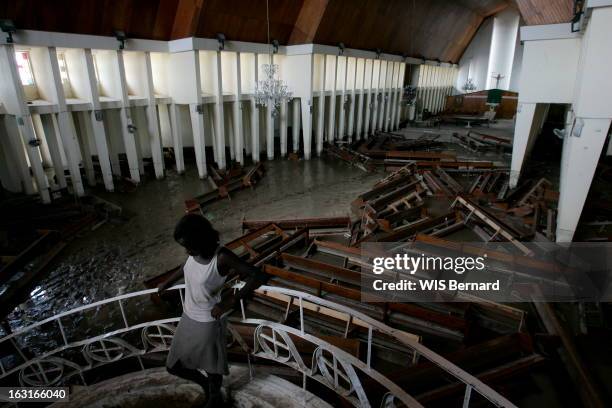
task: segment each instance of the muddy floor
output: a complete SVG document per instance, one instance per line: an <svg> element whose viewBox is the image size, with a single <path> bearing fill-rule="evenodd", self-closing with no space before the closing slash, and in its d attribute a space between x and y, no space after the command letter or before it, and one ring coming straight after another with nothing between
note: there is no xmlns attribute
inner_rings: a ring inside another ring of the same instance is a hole
<svg viewBox="0 0 612 408"><path fill-rule="evenodd" d="M124 221L107 224L74 240L54 263L49 273L34 289L29 300L19 306L8 318L13 330L69 309L128 292L144 289L143 281L180 264L186 257L184 250L175 243L172 237L175 224L185 211L184 201L207 191L210 187L206 181L198 178L195 163L187 163L187 172L181 176L169 168L164 180L146 180L133 193L107 193L99 190L92 193L122 207ZM232 198L214 203L205 209L205 214L221 234L222 243L240 236L242 218L253 219L288 218L347 215L350 203L356 195L368 189L383 174L369 174L345 164L322 158L305 161L278 160L265 163L266 174L254 190L243 190L232 194Z"/></svg>
<svg viewBox="0 0 612 408"><path fill-rule="evenodd" d="M186 257L184 250L174 242L172 236L175 223L185 212L185 200L209 191L211 184L198 178L195 162L186 161L186 173L179 175L171 168L167 169L165 179L157 180L150 175L132 192L107 193L103 188L88 192L122 207L122 220L110 222L93 231L76 238L53 263L48 274L34 288L29 299L14 310L7 319L13 331L61 312L126 293L144 289L143 281L179 265ZM227 242L241 235L241 219L275 219L342 216L348 215L350 203L359 194L370 189L374 183L384 176L384 172L367 173L334 158L324 157L296 161L281 159L265 162L266 174L254 189L235 192L229 200L218 201L206 207L205 214L221 234L221 242ZM483 157L453 144L452 131L468 132L464 127L448 127L440 129L407 129L402 131L406 136L415 138L432 133L440 135L439 140L448 143L447 148L456 152L458 157L493 161L509 166L509 154ZM482 128L483 133L511 136L512 121L501 121L491 128ZM446 208L450 202L438 203Z"/></svg>

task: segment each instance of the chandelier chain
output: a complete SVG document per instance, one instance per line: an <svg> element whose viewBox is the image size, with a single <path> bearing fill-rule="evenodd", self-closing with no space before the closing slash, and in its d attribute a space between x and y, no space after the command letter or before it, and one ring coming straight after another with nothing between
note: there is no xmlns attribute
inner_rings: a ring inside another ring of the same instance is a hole
<svg viewBox="0 0 612 408"><path fill-rule="evenodd" d="M269 63L261 65L266 78L257 82L255 90L255 100L257 105L264 107L268 107L272 109L272 114L276 115L282 102L289 102L292 98L292 92L290 92L287 85L281 80L275 78L279 71L279 65L273 63L273 49L270 38L269 0L266 1L267 38L269 47Z"/></svg>

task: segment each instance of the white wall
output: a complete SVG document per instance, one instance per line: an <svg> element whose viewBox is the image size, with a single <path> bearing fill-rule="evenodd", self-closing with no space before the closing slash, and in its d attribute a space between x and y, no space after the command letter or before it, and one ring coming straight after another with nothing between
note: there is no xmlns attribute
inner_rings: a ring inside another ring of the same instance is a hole
<svg viewBox="0 0 612 408"><path fill-rule="evenodd" d="M493 27L489 60L487 75L487 89L491 89L498 88L507 90L510 83L515 50L516 41L518 34L518 30L520 15L517 10L512 7L509 7L493 17ZM498 82L494 77L499 75L501 76Z"/></svg>
<svg viewBox="0 0 612 408"><path fill-rule="evenodd" d="M174 103L181 104L197 103L198 99L198 90L194 88L195 81L195 63L193 50L184 52L172 53L169 57L168 66L169 70L172 74L168 76L168 87Z"/></svg>
<svg viewBox="0 0 612 408"><path fill-rule="evenodd" d="M128 51L123 53L124 59L124 64L128 91L128 95L139 96L143 97L146 96L146 87L147 75L145 57L144 52Z"/></svg>
<svg viewBox="0 0 612 408"><path fill-rule="evenodd" d="M564 39L541 41L526 41L524 47L524 56L520 81L520 87L519 102L528 103L571 103L574 95L574 87L580 53L581 41L577 37Z"/></svg>
<svg viewBox="0 0 612 408"><path fill-rule="evenodd" d="M166 53L153 52L151 54L152 75L153 76L154 90L156 95L165 96L169 96L170 94L168 76L168 67L170 59L170 55Z"/></svg>
<svg viewBox="0 0 612 408"><path fill-rule="evenodd" d="M491 17L484 20L474 37L466 49L459 62L459 71L456 84L456 87L459 93L463 93L462 87L470 77L476 86L476 91L485 89L487 80L487 76L493 31L493 22L494 18Z"/></svg>

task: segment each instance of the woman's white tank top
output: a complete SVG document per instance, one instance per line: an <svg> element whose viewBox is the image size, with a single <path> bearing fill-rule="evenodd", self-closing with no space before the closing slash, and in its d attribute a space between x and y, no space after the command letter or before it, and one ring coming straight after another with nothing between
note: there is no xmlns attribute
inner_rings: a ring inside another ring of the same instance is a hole
<svg viewBox="0 0 612 408"><path fill-rule="evenodd" d="M203 322L208 322L216 320L211 315L212 308L221 301L221 295L220 290L226 281L226 277L220 275L217 266L217 252L208 264L202 264L197 261L191 256L188 258L184 266L185 289L184 310L185 314L190 318L196 321Z"/></svg>

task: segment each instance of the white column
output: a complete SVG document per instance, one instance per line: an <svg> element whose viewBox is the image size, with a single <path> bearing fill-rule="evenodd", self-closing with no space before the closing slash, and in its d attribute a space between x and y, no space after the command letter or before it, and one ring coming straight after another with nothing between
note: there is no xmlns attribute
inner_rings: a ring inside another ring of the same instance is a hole
<svg viewBox="0 0 612 408"><path fill-rule="evenodd" d="M25 115L16 117L17 125L25 147L26 153L29 159L31 168L43 203L51 203L48 180L44 171L40 157L38 142L33 127L31 115Z"/></svg>
<svg viewBox="0 0 612 408"><path fill-rule="evenodd" d="M394 74L391 81L390 90L391 97L390 110L388 117L388 131L395 131L395 117L397 109L396 110L397 102L397 85L399 74L399 64L401 63L394 62Z"/></svg>
<svg viewBox="0 0 612 408"><path fill-rule="evenodd" d="M25 100L25 96L17 68L15 57L15 51L13 46L9 44L1 46L0 64L4 65L3 69L4 83L5 92L9 94L13 97L13 101L4 101L7 105L10 114L14 114L17 132L21 139L29 160L34 179L43 203L50 203L51 200L48 180L44 171L40 156L39 145L40 143L36 137L29 109ZM26 166L26 174L24 174L24 180L26 187L26 192L31 195L34 192L31 185L27 186L30 179L29 171ZM18 140L14 140L14 148L19 149L21 144Z"/></svg>
<svg viewBox="0 0 612 408"><path fill-rule="evenodd" d="M400 117L401 113L401 102L403 95L403 84L405 72L405 63L400 63L399 70L399 75L397 84L396 95L396 101L394 117L393 122L393 129L396 130L399 128Z"/></svg>
<svg viewBox="0 0 612 408"><path fill-rule="evenodd" d="M328 123L328 135L327 140L332 143L335 139L335 132L336 110L336 93L338 70L338 56L333 56L334 64L334 73L332 85L332 89L330 101Z"/></svg>
<svg viewBox="0 0 612 408"><path fill-rule="evenodd" d="M146 135L146 119L143 119L144 112L142 109L138 109L138 107L130 107L129 114L132 119L132 123L134 127L131 132L134 138L135 142L136 150L136 154L138 162L138 169L140 175L144 175L145 170L142 149L142 139L149 139Z"/></svg>
<svg viewBox="0 0 612 408"><path fill-rule="evenodd" d="M110 109L108 110L100 111L101 116L105 118L102 122L106 136L108 134L108 146L112 172L115 177L122 177L119 159L119 150L117 147L117 140L112 136L117 133L121 133L121 124L119 120L119 109Z"/></svg>
<svg viewBox="0 0 612 408"><path fill-rule="evenodd" d="M251 97L250 122L252 153L252 159L254 163L258 163L260 160L259 131L259 108L256 102L254 97ZM255 52L254 59L254 71L255 84L258 80L258 56Z"/></svg>
<svg viewBox="0 0 612 408"><path fill-rule="evenodd" d="M341 93L339 115L338 138L341 141L344 137L345 133L345 129L346 103L346 85L348 69L348 58L344 57L345 64L344 65L344 79L342 88ZM340 57L337 58L337 64L339 63Z"/></svg>
<svg viewBox="0 0 612 408"><path fill-rule="evenodd" d="M253 162L258 163L260 160L259 132L259 109L256 103L254 98L251 98L250 121L250 130L252 150L252 158Z"/></svg>
<svg viewBox="0 0 612 408"><path fill-rule="evenodd" d="M266 107L266 144L267 160L274 160L274 118L272 106L268 105Z"/></svg>
<svg viewBox="0 0 612 408"><path fill-rule="evenodd" d="M185 172L183 149L183 145L182 126L180 122L180 109L178 104L172 104L169 108L172 132L174 153L175 157L176 169L179 174L181 174Z"/></svg>
<svg viewBox="0 0 612 408"><path fill-rule="evenodd" d="M23 191L23 181L18 168L19 164L15 162L22 159L22 166L26 161L24 157L15 156L7 134L4 131L4 119L8 118L6 115L4 118L0 118L0 182L3 188L9 191L17 193ZM27 174L28 169L24 169L24 174Z"/></svg>
<svg viewBox="0 0 612 408"><path fill-rule="evenodd" d="M369 78L370 77L368 86L366 90L367 94L365 115L364 118L364 130L363 137L367 139L369 135L372 112L371 113L372 109L375 104L373 97L374 75L374 66L375 60L372 60L370 65L371 67Z"/></svg>
<svg viewBox="0 0 612 408"><path fill-rule="evenodd" d="M300 117L301 111L300 102L301 102L299 98L294 98L292 101L292 140L293 146L292 151L296 154L299 150L300 124Z"/></svg>
<svg viewBox="0 0 612 408"><path fill-rule="evenodd" d="M372 94L372 117L370 121L371 131L372 134L376 133L378 120L379 98L378 93L380 81L381 72L382 68L382 61L376 59L373 63L374 64L378 61L378 78L373 73Z"/></svg>
<svg viewBox="0 0 612 408"><path fill-rule="evenodd" d="M309 99L304 103L300 103L302 115L301 114L302 130L304 149L304 159L310 160L311 156L312 134L312 92Z"/></svg>
<svg viewBox="0 0 612 408"><path fill-rule="evenodd" d="M60 151L61 145L58 139L58 135L55 129L55 116L52 114L42 114L40 118L46 141L49 148L49 152L52 160L57 182L60 188L66 188L67 184L64 172L64 165L63 165Z"/></svg>
<svg viewBox="0 0 612 408"><path fill-rule="evenodd" d="M288 116L287 109L287 100L283 99L280 106L279 120L280 124L280 139L281 157L286 157L287 153L287 128L288 124L287 117Z"/></svg>
<svg viewBox="0 0 612 408"><path fill-rule="evenodd" d="M199 104L190 104L189 107L194 145L197 168L199 177L203 179L207 177L207 172L205 152L204 122L203 114L204 105Z"/></svg>
<svg viewBox="0 0 612 408"><path fill-rule="evenodd" d="M92 127L96 149L104 183L106 190L110 192L114 191L113 174L109 153L109 149L103 119L103 113L101 109L99 97L98 86L95 74L95 69L91 49L84 49L84 61L87 72L88 88L93 109L89 112L90 120Z"/></svg>
<svg viewBox="0 0 612 408"><path fill-rule="evenodd" d="M359 99L357 109L357 116L356 135L357 139L361 140L363 135L363 113L365 93L367 59L363 59L363 65L361 83L359 89Z"/></svg>
<svg viewBox="0 0 612 408"><path fill-rule="evenodd" d="M30 173L30 169L27 163L26 156L17 124L12 116L6 115L4 118L0 117L0 120L4 119L4 125L7 135L6 154L11 157L22 186L25 193L29 195L36 193Z"/></svg>
<svg viewBox="0 0 612 408"><path fill-rule="evenodd" d="M85 194L80 171L81 159L82 154L79 150L79 145L72 115L67 109L66 100L59 70L59 65L55 47L47 47L47 57L51 68L52 78L54 85L55 97L59 111L58 116L59 132L69 165L69 167L73 189L79 197Z"/></svg>
<svg viewBox="0 0 612 408"><path fill-rule="evenodd" d="M145 83L147 97L148 103L146 107L147 127L155 174L157 179L160 179L164 177L164 168L163 155L160 130L159 127L157 103L156 103L154 83L153 84L152 68L150 52L145 52L145 60L147 77Z"/></svg>
<svg viewBox="0 0 612 408"><path fill-rule="evenodd" d="M612 48L609 43L612 36L612 7L596 7L592 9L590 18L583 35L572 105L575 113L575 119L566 128L562 153L556 238L557 242L567 242L572 240L577 225L601 154L612 122L612 106L609 102L609 96L612 92L612 82L610 78L610 66L612 62Z"/></svg>
<svg viewBox="0 0 612 408"><path fill-rule="evenodd" d="M326 73L327 69L326 66L327 56L323 54L323 63L322 80L322 84L319 98L317 128L317 155L320 156L322 152L323 148L324 137L325 117L325 108L326 90L325 92L326 84Z"/></svg>
<svg viewBox="0 0 612 408"><path fill-rule="evenodd" d="M227 111L224 116L226 133L227 133L227 140L229 144L230 159L233 161L235 160L235 123L234 116L233 111L234 113L235 102L232 106L232 109Z"/></svg>
<svg viewBox="0 0 612 408"><path fill-rule="evenodd" d="M120 116L124 146L126 153L131 178L133 182L138 183L140 182L139 164L138 159L136 143L137 143L134 133L130 130L134 127L133 122L130 112L130 100L129 100L123 55L123 51L119 50L116 53L116 58L122 97L122 106L120 110Z"/></svg>
<svg viewBox="0 0 612 408"><path fill-rule="evenodd" d="M571 242L583 209L591 184L611 123L611 119L588 119L577 118L573 127L566 129L566 135L564 139L561 163L561 167L556 236L556 242Z"/></svg>
<svg viewBox="0 0 612 408"><path fill-rule="evenodd" d="M349 104L348 129L348 139L351 143L353 139L355 126L354 126L356 99L357 74L358 58L354 58L353 71L352 75L353 77L351 89L350 88L351 94Z"/></svg>
<svg viewBox="0 0 612 408"><path fill-rule="evenodd" d="M224 117L223 97L222 80L221 51L217 51L216 56L215 72L216 82L216 89L215 87L217 102L216 100L215 123L216 125L215 132L217 147L216 151L217 153L216 161L219 169L223 170L226 168L225 153L225 140Z"/></svg>
<svg viewBox="0 0 612 408"><path fill-rule="evenodd" d="M391 76L390 80L388 84L387 105L384 124L384 131L388 132L390 128L390 123L393 116L392 112L394 112L395 94L395 87L394 83L396 74L396 63L392 62Z"/></svg>
<svg viewBox="0 0 612 408"><path fill-rule="evenodd" d="M236 55L236 98L234 104L234 110L233 119L234 117L235 155L236 159L242 166L244 163L244 138L242 106L241 72L241 66L240 55L239 51Z"/></svg>
<svg viewBox="0 0 612 408"><path fill-rule="evenodd" d="M207 177L207 167L205 149L206 141L205 132L206 130L204 116L206 107L203 103L202 92L202 87L199 50L194 50L194 59L196 98L196 104L190 104L190 110L191 122L197 168L198 168L198 174L201 179ZM221 111L221 117L223 117L223 113ZM219 52L217 56L221 56ZM219 85L220 83L220 76L219 79Z"/></svg>
<svg viewBox="0 0 612 408"><path fill-rule="evenodd" d="M519 103L517 110L513 143L513 149L509 185L512 189L517 186L525 159L529 154L546 118L547 108L547 104L523 103Z"/></svg>
<svg viewBox="0 0 612 408"><path fill-rule="evenodd" d="M385 68L383 73L382 68L382 61L381 64L381 72L380 93L380 97L379 112L377 129L383 132L385 115L386 115L387 99L388 96L386 90L387 77L389 68L389 62L385 60Z"/></svg>
<svg viewBox="0 0 612 408"><path fill-rule="evenodd" d="M92 139L92 132L88 122L90 117L86 111L74 112L77 117L79 126L78 139L86 175L89 186L96 186L96 181L93 163L90 142Z"/></svg>
<svg viewBox="0 0 612 408"><path fill-rule="evenodd" d="M241 104L241 112L243 127L243 145L246 156L252 156L252 144L250 140L251 131L250 120L250 115L251 105L250 101Z"/></svg>

